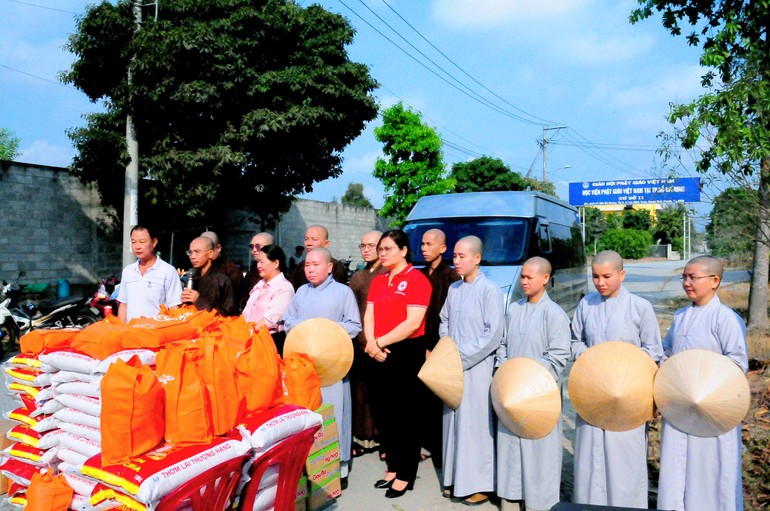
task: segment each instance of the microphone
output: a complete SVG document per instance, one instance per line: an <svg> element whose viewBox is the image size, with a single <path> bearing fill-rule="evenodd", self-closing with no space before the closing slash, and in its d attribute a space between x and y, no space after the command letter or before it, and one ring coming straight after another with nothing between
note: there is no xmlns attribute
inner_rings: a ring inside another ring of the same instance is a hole
<svg viewBox="0 0 770 511"><path fill-rule="evenodd" d="M186 272L187 276L186 289L193 289L193 281L195 277L196 271L195 267L191 268Z"/></svg>

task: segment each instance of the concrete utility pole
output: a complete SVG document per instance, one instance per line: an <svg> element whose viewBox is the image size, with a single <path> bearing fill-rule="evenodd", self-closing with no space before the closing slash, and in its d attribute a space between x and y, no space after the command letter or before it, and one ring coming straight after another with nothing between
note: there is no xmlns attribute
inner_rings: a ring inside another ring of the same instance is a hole
<svg viewBox="0 0 770 511"><path fill-rule="evenodd" d="M543 127L543 137L542 141L543 159L543 182L547 181L547 131L554 130L559 130L567 128L566 124L561 126Z"/></svg>
<svg viewBox="0 0 770 511"><path fill-rule="evenodd" d="M129 112L126 121L126 138L127 148L130 160L126 168L124 192L123 227L123 267L135 261L131 248L130 239L130 231L138 222L138 192L139 170L139 149L135 129ZM133 9L137 32L140 28L142 20L141 0L134 0ZM131 76L129 70L128 79L129 92L131 85Z"/></svg>

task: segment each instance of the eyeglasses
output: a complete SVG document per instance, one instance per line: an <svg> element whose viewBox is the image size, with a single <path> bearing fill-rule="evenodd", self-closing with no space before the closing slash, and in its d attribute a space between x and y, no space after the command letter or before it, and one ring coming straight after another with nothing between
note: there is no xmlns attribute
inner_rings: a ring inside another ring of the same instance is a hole
<svg viewBox="0 0 770 511"><path fill-rule="evenodd" d="M362 250L368 249L369 250L375 250L376 248L376 244L374 243L370 243L366 244L363 243L359 244L359 249Z"/></svg>
<svg viewBox="0 0 770 511"><path fill-rule="evenodd" d="M700 279L707 278L715 277L718 276L713 274L709 275L704 275L702 276L682 274L679 279L683 281L683 282L690 281L694 282Z"/></svg>
<svg viewBox="0 0 770 511"><path fill-rule="evenodd" d="M208 252L212 250L210 249L205 250L197 249L195 250L187 250L186 253L188 256L192 256L193 254L197 255L203 252Z"/></svg>
<svg viewBox="0 0 770 511"><path fill-rule="evenodd" d="M248 247L251 250L257 250L257 251L261 250L262 246L259 244L249 244Z"/></svg>
<svg viewBox="0 0 770 511"><path fill-rule="evenodd" d="M396 246L390 246L388 247L379 247L377 250L378 254L387 254L394 250L400 249Z"/></svg>

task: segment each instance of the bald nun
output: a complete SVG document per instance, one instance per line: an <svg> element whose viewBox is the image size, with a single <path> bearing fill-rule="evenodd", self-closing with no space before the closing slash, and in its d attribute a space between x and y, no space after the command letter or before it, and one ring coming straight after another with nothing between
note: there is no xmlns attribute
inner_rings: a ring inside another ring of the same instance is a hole
<svg viewBox="0 0 770 511"><path fill-rule="evenodd" d="M466 504L477 505L490 499L485 493L494 491L494 434L491 403L489 397L495 354L502 340L504 324L503 298L500 288L479 270L482 257L482 241L476 236L466 236L455 244L453 258L455 270L462 279L449 286L447 298L441 310L439 332L441 336L450 336L459 348L464 374L464 386L462 400L456 411L444 406L443 423L443 480L445 496L463 497Z"/></svg>
<svg viewBox="0 0 770 511"><path fill-rule="evenodd" d="M661 443L661 458L657 508L681 511L692 511L708 509L734 511L743 509L741 457L741 426L716 437L700 437L682 432L664 420ZM711 256L699 256L688 262L682 275L682 287L692 303L676 312L663 344L666 357L691 349L709 350L728 357L745 373L748 369L748 361L745 323L733 310L722 303L716 293L722 278L723 270L721 261Z"/></svg>
<svg viewBox="0 0 770 511"><path fill-rule="evenodd" d="M574 458L574 503L639 508L648 508L647 435L646 424L625 432L612 432L590 425L578 415L576 419L576 434ZM626 274L622 258L617 252L607 250L597 254L592 263L592 279L597 292L589 294L580 301L573 317L571 350L575 360L588 348L607 341L622 341L641 347L657 364L663 353L660 332L651 303L630 293L621 286Z"/></svg>
<svg viewBox="0 0 770 511"><path fill-rule="evenodd" d="M546 290L552 271L550 262L543 257L534 257L527 260L522 267L520 278L521 289L525 296L511 305L510 318L504 344L497 350L498 365L509 359L522 357L535 360L546 368L557 383L570 357L570 320L562 308L550 299ZM559 501L562 461L562 423L560 418L555 428L542 439L529 439L517 437L498 420L497 431L497 494L502 499L501 511L517 511L522 508L518 501L524 501L525 510L549 510Z"/></svg>

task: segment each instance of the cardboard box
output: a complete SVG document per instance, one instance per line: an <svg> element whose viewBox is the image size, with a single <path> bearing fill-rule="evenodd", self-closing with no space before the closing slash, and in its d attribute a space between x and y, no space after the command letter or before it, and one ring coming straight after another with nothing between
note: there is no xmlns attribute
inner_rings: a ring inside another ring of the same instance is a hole
<svg viewBox="0 0 770 511"><path fill-rule="evenodd" d="M320 486L327 483L331 479L335 478L339 479L341 474L341 465L339 459L338 459L325 465L312 474L307 475L309 490L311 493Z"/></svg>
<svg viewBox="0 0 770 511"><path fill-rule="evenodd" d="M12 441L7 438L7 433L14 427L18 425L18 422L5 419L1 419L0 422L0 443L0 449L4 449L11 445ZM0 494L6 494L8 490L8 479L4 476L0 475Z"/></svg>
<svg viewBox="0 0 770 511"><path fill-rule="evenodd" d="M341 494L340 473L340 465L338 460L323 468L321 473L325 474L326 478L319 477L314 481L312 476L308 476L310 494L309 503L309 511L315 511L324 507L334 502L336 498Z"/></svg>
<svg viewBox="0 0 770 511"><path fill-rule="evenodd" d="M332 404L326 403L328 404L322 404L319 408L314 411L322 416L322 422L325 423L330 420L334 418L334 408Z"/></svg>
<svg viewBox="0 0 770 511"><path fill-rule="evenodd" d="M305 467L305 471L308 476L315 475L325 466L335 461L339 462L340 460L339 442L336 442L331 445L317 452L310 455L306 461Z"/></svg>
<svg viewBox="0 0 770 511"><path fill-rule="evenodd" d="M295 502L295 511L307 511L307 507L309 498L308 485L307 477L303 475L299 480L298 485Z"/></svg>
<svg viewBox="0 0 770 511"><path fill-rule="evenodd" d="M313 454L328 447L332 444L339 441L339 431L338 426L333 417L331 419L324 423L314 436L314 441L309 453Z"/></svg>

